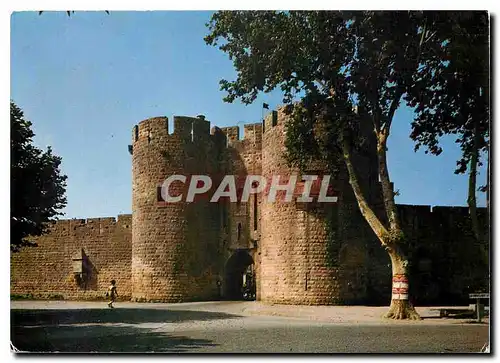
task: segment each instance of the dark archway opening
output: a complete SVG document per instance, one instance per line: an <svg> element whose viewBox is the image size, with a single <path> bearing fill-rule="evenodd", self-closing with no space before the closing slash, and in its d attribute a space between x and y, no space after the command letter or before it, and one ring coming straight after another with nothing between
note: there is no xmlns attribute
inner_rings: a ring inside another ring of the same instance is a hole
<svg viewBox="0 0 500 363"><path fill-rule="evenodd" d="M255 294L255 275L253 267L254 262L249 253L245 250L236 250L226 263L225 270L225 282L224 297L228 300L239 300L250 299L243 294L250 292Z"/></svg>

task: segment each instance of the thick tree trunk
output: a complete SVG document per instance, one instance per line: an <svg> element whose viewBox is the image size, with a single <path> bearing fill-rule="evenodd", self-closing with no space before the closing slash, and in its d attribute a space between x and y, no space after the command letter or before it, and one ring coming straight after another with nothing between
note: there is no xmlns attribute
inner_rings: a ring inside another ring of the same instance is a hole
<svg viewBox="0 0 500 363"><path fill-rule="evenodd" d="M388 177L387 167L385 167L385 172L381 178L386 184L389 183L389 188L385 188L384 197L387 212L389 206L392 213L392 229L388 231L367 203L359 184L351 158L351 154L349 146L345 139L342 144L343 148L344 160L348 171L350 184L353 189L356 198L361 212L382 244L388 252L391 259L393 275L393 293L390 306L389 311L385 316L389 318L398 319L410 319L417 320L421 318L408 300L408 278L407 261L397 243L401 241L399 238L402 234L397 215L396 206L394 202L394 198ZM383 161L385 161L385 145ZM390 201L388 197L392 198L392 202ZM389 190L391 194L386 194Z"/></svg>
<svg viewBox="0 0 500 363"><path fill-rule="evenodd" d="M420 320L421 318L409 300L408 264L402 253L395 247L389 247L389 255L391 259L392 267L392 291L391 304L388 311L384 317L394 319L401 319Z"/></svg>
<svg viewBox="0 0 500 363"><path fill-rule="evenodd" d="M387 237L388 252L391 260L392 268L392 291L391 304L388 312L384 317L395 319L403 319L420 320L419 315L409 301L408 261L401 249L400 244L405 243L403 230L400 223L394 196L394 192L392 188L387 165L387 139L389 134L388 130L382 130L377 135L377 153L379 165L380 182L381 182L384 204L389 223L389 234Z"/></svg>

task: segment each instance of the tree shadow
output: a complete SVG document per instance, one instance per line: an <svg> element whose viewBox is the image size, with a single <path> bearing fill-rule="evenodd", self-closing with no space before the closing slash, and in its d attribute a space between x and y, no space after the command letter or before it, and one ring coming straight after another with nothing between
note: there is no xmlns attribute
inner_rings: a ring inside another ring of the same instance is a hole
<svg viewBox="0 0 500 363"><path fill-rule="evenodd" d="M11 309L11 324L18 326L77 324L94 323L118 323L133 324L162 322L167 323L193 321L201 321L238 318L239 315L215 312L184 310L171 310L150 308L146 309L136 308L118 308L112 309L105 308L101 309Z"/></svg>
<svg viewBox="0 0 500 363"><path fill-rule="evenodd" d="M150 352L171 353L191 352L198 348L218 345L207 339L194 339L184 336L176 336L169 333L155 332L150 329L144 329L132 327L123 327L98 325L86 326L72 325L74 326L48 326L26 327L13 327L12 332L12 343L20 352L41 353L52 353L56 352L67 353L146 353Z"/></svg>
<svg viewBox="0 0 500 363"><path fill-rule="evenodd" d="M177 353L189 351L200 347L215 346L210 340L202 339L193 339L183 336L176 336L169 333L157 331L152 328L143 328L124 325L128 324L155 323L175 323L193 321L205 321L223 319L233 319L241 316L224 313L181 310L116 308L117 309L40 309L36 310L18 309L11 309L11 342L18 350L26 352L98 352L102 353L115 352L164 352Z"/></svg>
<svg viewBox="0 0 500 363"><path fill-rule="evenodd" d="M461 311L466 309L458 309L459 311L457 312L450 311L447 316L440 316L439 313L425 315L421 315L422 320L423 319L444 319L451 320L456 319L454 320L474 319L477 317L476 312L472 310L466 311ZM485 312L482 316L483 316L483 318L489 317L489 313Z"/></svg>

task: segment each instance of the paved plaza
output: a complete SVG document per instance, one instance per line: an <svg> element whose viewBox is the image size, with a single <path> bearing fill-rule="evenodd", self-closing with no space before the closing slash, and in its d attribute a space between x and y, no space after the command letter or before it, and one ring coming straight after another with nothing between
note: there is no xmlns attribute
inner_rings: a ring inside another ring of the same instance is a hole
<svg viewBox="0 0 500 363"><path fill-rule="evenodd" d="M388 307L342 306L300 306L268 305L257 302L211 302L168 304L155 304L118 302L115 309L109 309L104 302L34 301L12 301L11 306L11 324L12 342L17 350L33 352L96 352L225 353L455 353L478 352L489 339L489 329L487 317L481 324L469 319L441 319L438 312L429 308L416 308L424 319L420 321L393 321L379 318Z"/></svg>

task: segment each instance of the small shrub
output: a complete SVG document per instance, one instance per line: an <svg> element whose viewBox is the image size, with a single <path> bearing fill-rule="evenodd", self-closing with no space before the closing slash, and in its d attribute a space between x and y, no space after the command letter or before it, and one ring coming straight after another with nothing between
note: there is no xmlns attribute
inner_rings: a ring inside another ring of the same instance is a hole
<svg viewBox="0 0 500 363"><path fill-rule="evenodd" d="M12 299L10 300L34 300L34 296L30 293L26 294L11 294L10 298Z"/></svg>

